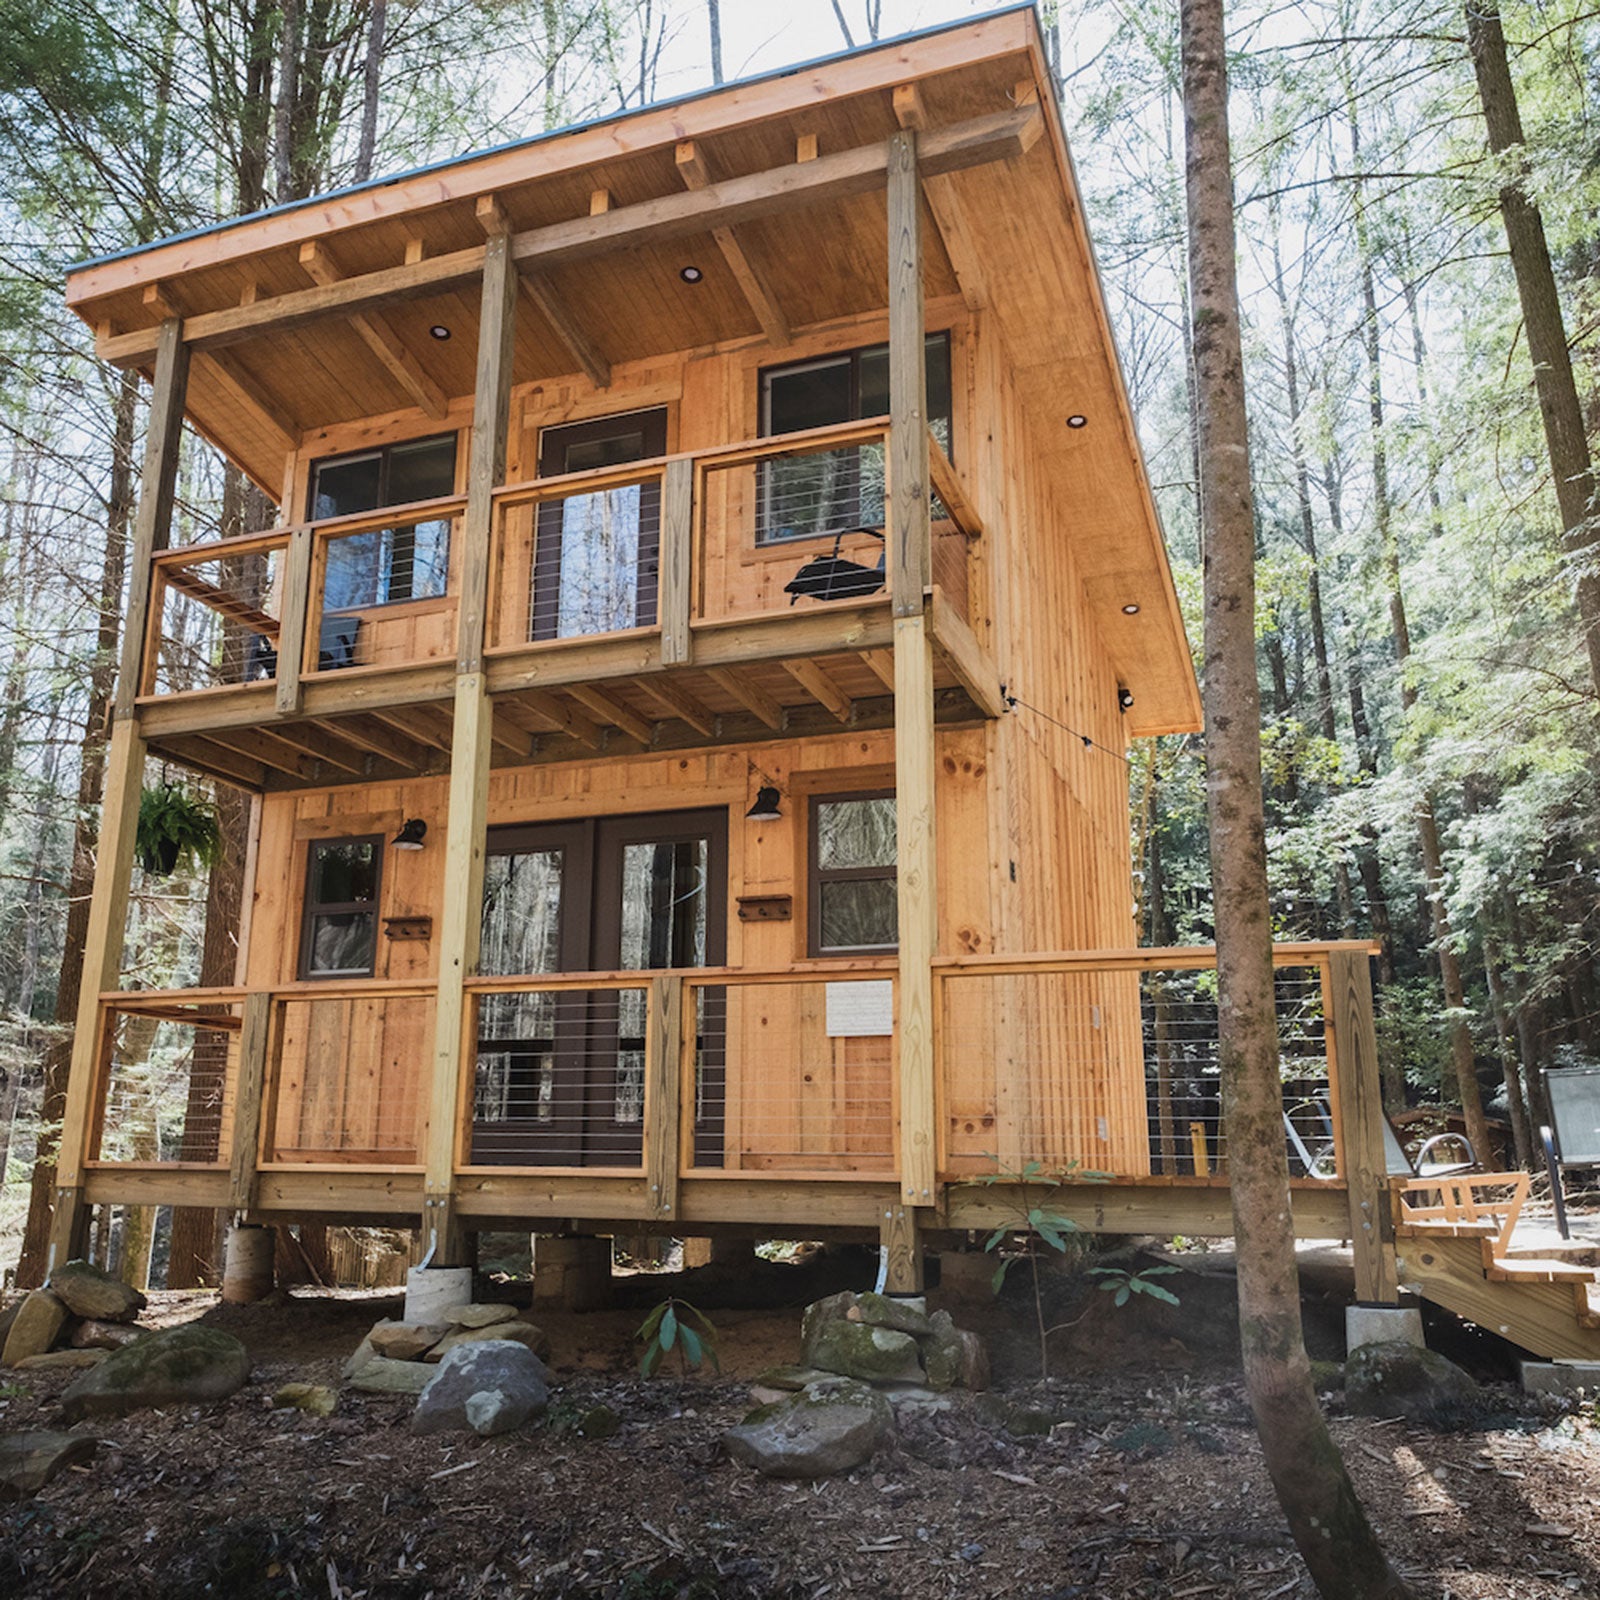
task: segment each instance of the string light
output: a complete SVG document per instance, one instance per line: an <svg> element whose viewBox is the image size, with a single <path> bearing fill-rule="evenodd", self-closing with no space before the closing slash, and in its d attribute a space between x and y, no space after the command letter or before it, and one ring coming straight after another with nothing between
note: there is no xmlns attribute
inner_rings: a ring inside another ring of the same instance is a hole
<svg viewBox="0 0 1600 1600"><path fill-rule="evenodd" d="M1002 687L1002 697L1009 710L1021 709L1029 711L1080 741L1086 749L1096 749L1115 758L1127 765L1131 765L1126 755L1103 745L1089 736L1069 726L1049 713L1022 700Z"/></svg>

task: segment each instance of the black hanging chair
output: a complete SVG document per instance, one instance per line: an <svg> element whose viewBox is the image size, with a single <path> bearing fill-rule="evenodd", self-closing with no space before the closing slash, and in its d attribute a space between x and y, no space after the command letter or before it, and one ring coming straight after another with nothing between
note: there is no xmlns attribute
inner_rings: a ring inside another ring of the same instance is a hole
<svg viewBox="0 0 1600 1600"><path fill-rule="evenodd" d="M870 567L839 555L841 542L847 533L869 535L884 543L886 535L879 529L863 527L839 532L835 536L832 553L810 558L784 587L793 604L802 597L826 601L844 598L860 598L879 592L885 585L885 551L881 552L876 565Z"/></svg>

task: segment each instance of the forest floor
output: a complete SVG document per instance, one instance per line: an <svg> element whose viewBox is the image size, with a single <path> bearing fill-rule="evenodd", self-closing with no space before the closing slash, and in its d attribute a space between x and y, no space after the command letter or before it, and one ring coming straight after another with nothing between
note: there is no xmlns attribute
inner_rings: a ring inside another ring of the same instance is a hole
<svg viewBox="0 0 1600 1600"><path fill-rule="evenodd" d="M1045 1435L1015 1438L996 1418L997 1402L960 1394L950 1410L900 1422L896 1443L853 1474L814 1485L765 1480L728 1459L719 1436L749 1408L747 1381L768 1365L798 1358L800 1303L833 1285L810 1278L790 1306L717 1310L722 1375L638 1379L633 1334L640 1310L536 1314L552 1338L552 1415L541 1428L496 1438L411 1436L411 1400L343 1392L331 1418L270 1408L272 1391L293 1379L337 1385L340 1366L376 1318L400 1315L399 1295L296 1292L250 1308L220 1306L213 1294L157 1294L144 1322L199 1320L237 1334L253 1354L253 1383L214 1408L145 1412L99 1425L100 1454L52 1482L36 1500L0 1509L0 1595L88 1600L256 1600L293 1595L378 1600L524 1595L639 1600L813 1600L853 1593L898 1600L1068 1599L1281 1600L1312 1593L1268 1486L1239 1374L1227 1278L1186 1275L1178 1310L1063 1287L1084 1318L1051 1347L1057 1376L1042 1382L1024 1272L1000 1303L955 1312L989 1340L1000 1398L1059 1418ZM1600 1423L1592 1402L1567 1410L1496 1384L1477 1426L1448 1434L1346 1415L1336 1392L1327 1401L1334 1436L1393 1560L1421 1594L1467 1600L1553 1600L1600 1593ZM0 1386L0 1429L59 1426L56 1400L71 1374L32 1373ZM603 1401L623 1418L618 1435L590 1443L560 1425ZM747 1299L783 1299L783 1268L761 1266ZM1493 1377L1510 1371L1488 1345L1450 1352ZM1331 1309L1307 1306L1312 1351L1335 1340ZM632 1300L660 1297L656 1286L634 1280Z"/></svg>

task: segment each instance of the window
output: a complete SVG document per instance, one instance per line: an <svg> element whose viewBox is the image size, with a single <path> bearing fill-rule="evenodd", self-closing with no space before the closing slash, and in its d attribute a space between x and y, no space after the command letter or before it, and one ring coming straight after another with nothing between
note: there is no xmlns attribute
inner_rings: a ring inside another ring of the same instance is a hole
<svg viewBox="0 0 1600 1600"><path fill-rule="evenodd" d="M383 837L376 836L312 841L309 847L299 975L303 978L370 977L375 971L378 897Z"/></svg>
<svg viewBox="0 0 1600 1600"><path fill-rule="evenodd" d="M758 545L828 535L860 527L884 526L885 453L879 444L797 456L765 463L761 474L756 533ZM764 371L761 375L761 433L770 436L883 415L889 411L889 350L886 344ZM928 424L948 454L951 446L951 358L949 333L927 336Z"/></svg>
<svg viewBox="0 0 1600 1600"><path fill-rule="evenodd" d="M896 810L893 792L877 791L815 797L810 807L810 882L809 952L812 956L880 953L897 948Z"/></svg>
<svg viewBox="0 0 1600 1600"><path fill-rule="evenodd" d="M329 544L324 596L324 611L346 610L443 596L447 590L450 519L434 518L414 523L371 530L334 539ZM309 515L319 521L452 495L455 489L456 435L449 434L317 462L312 466Z"/></svg>

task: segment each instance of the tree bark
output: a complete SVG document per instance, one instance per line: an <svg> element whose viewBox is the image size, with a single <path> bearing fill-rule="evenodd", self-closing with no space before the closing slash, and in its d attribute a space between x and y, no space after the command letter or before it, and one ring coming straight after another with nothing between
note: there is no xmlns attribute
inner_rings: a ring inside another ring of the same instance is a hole
<svg viewBox="0 0 1600 1600"><path fill-rule="evenodd" d="M1219 1056L1228 1141L1245 1375L1268 1468L1297 1545L1323 1597L1382 1597L1409 1593L1383 1554L1316 1403L1303 1337L1282 1119L1261 780L1260 693L1256 670L1253 510L1237 290L1223 0L1182 0L1181 19L1189 251L1205 529L1205 702L1212 868L1217 931Z"/></svg>
<svg viewBox="0 0 1600 1600"><path fill-rule="evenodd" d="M371 177L375 158L383 61L386 43L385 35L387 0L372 0L372 6L363 76L363 99L361 124L354 176L358 183L367 181Z"/></svg>
<svg viewBox="0 0 1600 1600"><path fill-rule="evenodd" d="M1487 128L1489 148L1496 156L1507 158L1499 195L1520 301L1567 552L1575 573L1576 598L1594 690L1600 697L1600 524L1591 519L1595 489L1593 464L1576 387L1560 301L1540 211L1528 195L1523 176L1524 135L1499 12L1494 0L1468 0L1466 7L1467 36Z"/></svg>
<svg viewBox="0 0 1600 1600"><path fill-rule="evenodd" d="M720 0L707 0L707 4L710 44L710 60L713 85L720 85L725 81L722 54L721 23L720 16Z"/></svg>

